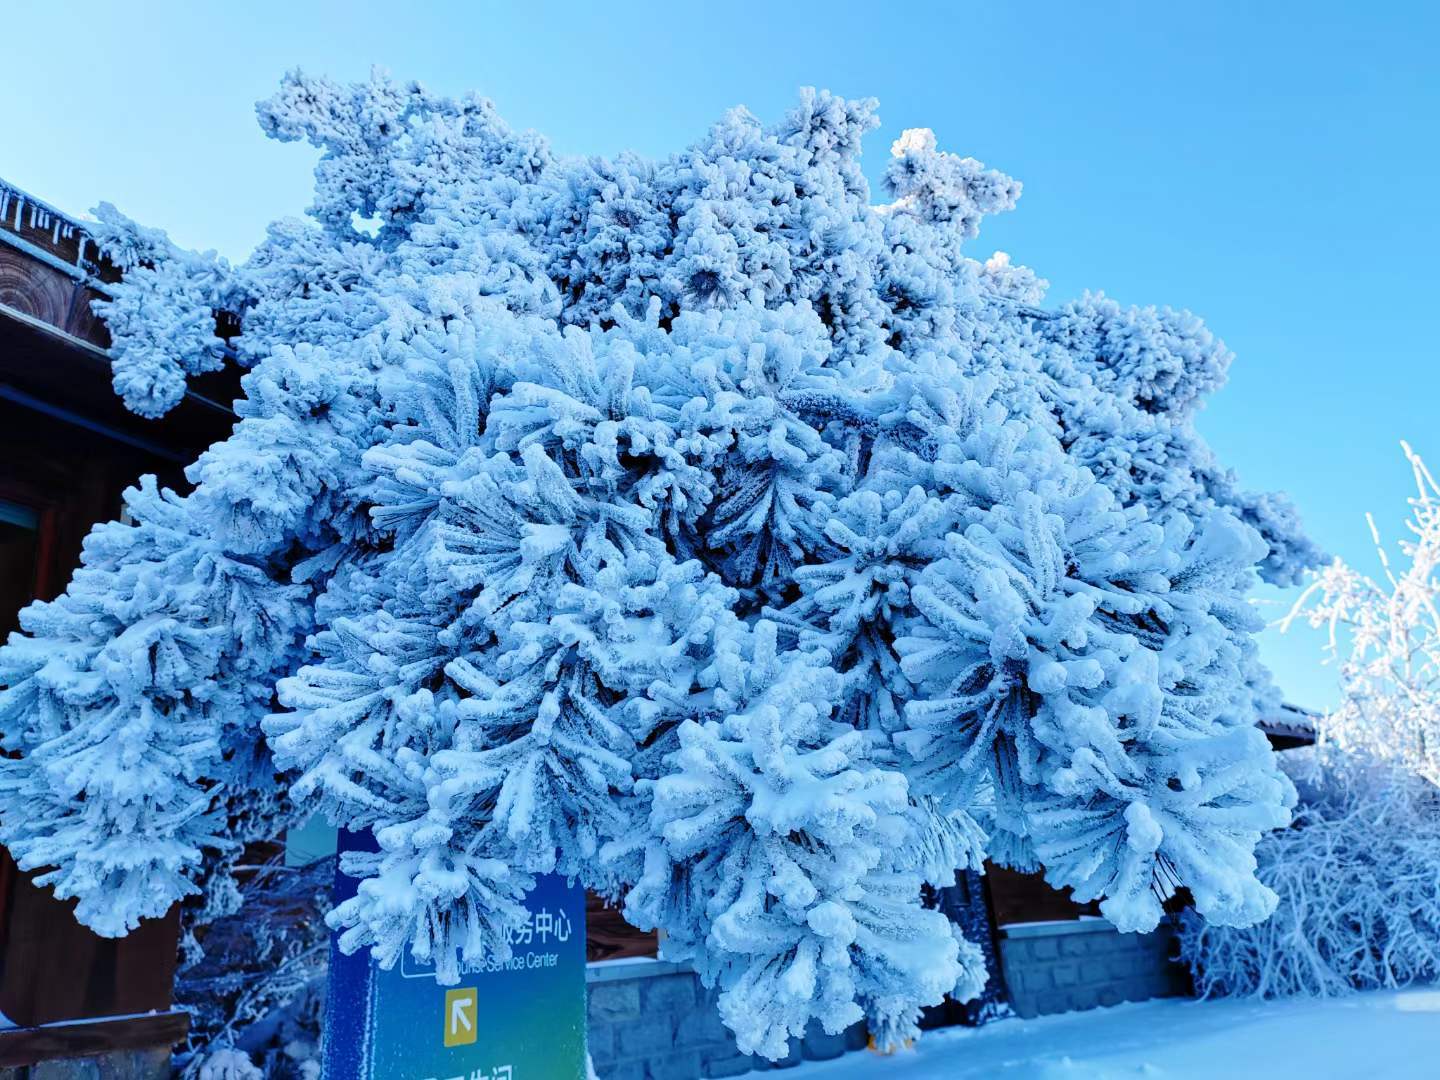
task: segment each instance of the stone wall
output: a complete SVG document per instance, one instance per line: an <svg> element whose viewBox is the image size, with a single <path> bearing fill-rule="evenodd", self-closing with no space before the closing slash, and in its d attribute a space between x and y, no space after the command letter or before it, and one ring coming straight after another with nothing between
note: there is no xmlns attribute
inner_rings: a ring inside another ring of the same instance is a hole
<svg viewBox="0 0 1440 1080"><path fill-rule="evenodd" d="M1085 918L1072 921L1009 925L1000 930L1001 962L1012 1008L1023 1018L1161 997L1186 995L1192 992L1185 967L1174 960L1176 945L1173 931L1167 926L1149 934L1121 934L1103 919Z"/></svg>
<svg viewBox="0 0 1440 1080"><path fill-rule="evenodd" d="M590 1052L599 1080L682 1080L736 1076L755 1071L794 1066L802 1060L831 1058L865 1046L865 1030L861 1024L839 1037L828 1037L817 1028L792 1044L790 1056L779 1064L740 1054L718 1016L713 997L686 966L642 958L591 964L588 970ZM1175 960L1175 938L1168 926L1148 935L1120 934L1104 919L1085 919L1011 925L1000 930L999 952L1009 1003L1020 1018L1190 993L1188 974Z"/></svg>
<svg viewBox="0 0 1440 1080"><path fill-rule="evenodd" d="M864 1029L858 1025L842 1036L831 1037L816 1028L803 1040L794 1040L789 1058L773 1065L764 1059L738 1053L733 1039L720 1020L711 994L688 967L663 961L640 959L592 963L587 972L589 999L589 1052L599 1080L681 1080L737 1076L757 1070L795 1066L802 1060L824 1060L865 1045Z"/></svg>
<svg viewBox="0 0 1440 1080"><path fill-rule="evenodd" d="M169 1049L164 1048L153 1049L114 1051L98 1056L54 1059L26 1066L0 1067L0 1080L169 1080L171 1073Z"/></svg>

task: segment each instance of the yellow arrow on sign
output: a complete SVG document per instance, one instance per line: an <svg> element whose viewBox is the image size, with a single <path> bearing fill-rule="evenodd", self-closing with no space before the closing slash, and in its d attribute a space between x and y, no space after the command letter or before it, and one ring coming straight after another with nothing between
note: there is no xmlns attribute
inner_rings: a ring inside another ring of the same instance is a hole
<svg viewBox="0 0 1440 1080"><path fill-rule="evenodd" d="M443 1046L448 1047L472 1044L476 1042L478 1033L476 1026L478 1003L478 988L463 988L447 991L445 998L444 1031Z"/></svg>

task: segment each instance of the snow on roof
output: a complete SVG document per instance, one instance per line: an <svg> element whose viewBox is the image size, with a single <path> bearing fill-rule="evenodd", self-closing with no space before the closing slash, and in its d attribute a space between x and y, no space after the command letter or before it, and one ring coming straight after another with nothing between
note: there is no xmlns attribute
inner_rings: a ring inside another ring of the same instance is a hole
<svg viewBox="0 0 1440 1080"><path fill-rule="evenodd" d="M1286 702L1279 709L1260 718L1259 725L1266 735L1275 738L1291 740L1298 744L1312 744L1316 740L1318 713Z"/></svg>
<svg viewBox="0 0 1440 1080"><path fill-rule="evenodd" d="M0 238L5 240L63 271L78 277L99 277L102 272L100 253L85 222L61 211L0 176Z"/></svg>

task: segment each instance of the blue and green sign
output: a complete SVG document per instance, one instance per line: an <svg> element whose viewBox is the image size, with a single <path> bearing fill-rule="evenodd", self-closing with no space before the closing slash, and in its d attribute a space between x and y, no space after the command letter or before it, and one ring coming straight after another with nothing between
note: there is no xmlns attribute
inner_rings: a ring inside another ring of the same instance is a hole
<svg viewBox="0 0 1440 1080"><path fill-rule="evenodd" d="M365 953L345 957L333 946L327 1008L323 1080L584 1080L586 1074L585 924L583 891L554 876L545 876L527 899L529 921L514 935L510 960L486 962L466 970L457 985L440 986L432 967L418 964L407 955L391 971L381 971ZM354 882L339 875L336 888L337 901L354 892ZM342 833L341 850L358 848L368 837Z"/></svg>

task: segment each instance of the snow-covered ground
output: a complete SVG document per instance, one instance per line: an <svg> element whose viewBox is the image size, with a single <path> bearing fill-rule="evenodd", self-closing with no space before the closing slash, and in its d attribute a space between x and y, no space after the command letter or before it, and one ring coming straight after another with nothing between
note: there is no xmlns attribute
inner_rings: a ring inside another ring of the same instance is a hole
<svg viewBox="0 0 1440 1080"><path fill-rule="evenodd" d="M1440 989L1365 994L1340 1000L1283 1002L1162 1000L1024 1021L1009 1018L978 1029L957 1028L928 1034L914 1050L886 1058L865 1052L834 1061L808 1064L786 1074L794 1080L959 1080L975 1077L1037 1078L1041 1080L1118 1080L1122 1078L1246 1078L1324 1080L1386 1080L1440 1076L1440 993Z"/></svg>

